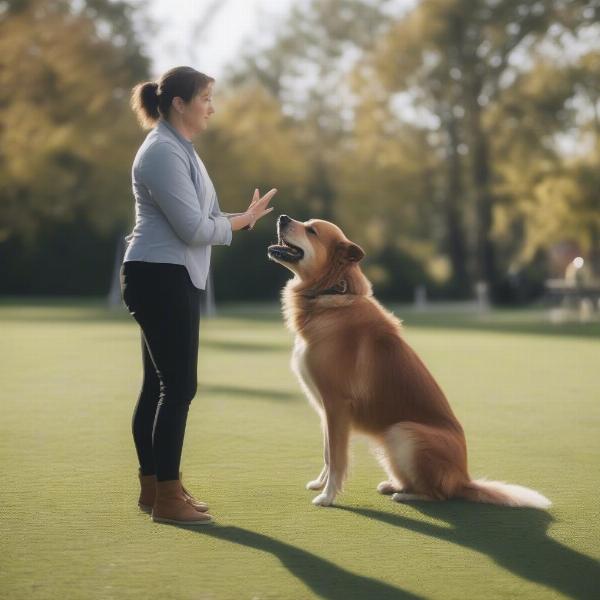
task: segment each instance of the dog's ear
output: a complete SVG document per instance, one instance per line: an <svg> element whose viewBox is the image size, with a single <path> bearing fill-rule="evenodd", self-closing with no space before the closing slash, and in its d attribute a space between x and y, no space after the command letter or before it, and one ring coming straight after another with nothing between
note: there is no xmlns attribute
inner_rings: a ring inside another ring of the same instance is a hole
<svg viewBox="0 0 600 600"><path fill-rule="evenodd" d="M365 253L361 247L354 243L350 242L341 242L340 245L342 250L342 254L345 260L352 262L359 262L365 255Z"/></svg>

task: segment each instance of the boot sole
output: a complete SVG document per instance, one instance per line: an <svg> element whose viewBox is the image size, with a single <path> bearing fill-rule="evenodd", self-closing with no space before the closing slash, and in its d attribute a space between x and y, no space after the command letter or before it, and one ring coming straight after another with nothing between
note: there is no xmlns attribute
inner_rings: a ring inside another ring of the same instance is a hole
<svg viewBox="0 0 600 600"><path fill-rule="evenodd" d="M143 512L148 514L152 514L153 506L150 505L138 504L139 509ZM192 505L197 511L203 513L208 512L209 508L208 506L204 507L205 506L198 506Z"/></svg>
<svg viewBox="0 0 600 600"><path fill-rule="evenodd" d="M153 509L153 506L149 505L138 504L139 510L147 514L151 514ZM208 505L206 508L192 505L193 506L194 506L195 510L202 513L208 512L209 508Z"/></svg>
<svg viewBox="0 0 600 600"><path fill-rule="evenodd" d="M213 519L207 519L196 521L184 521L178 520L152 516L153 522L171 524L180 525L195 526L206 525L214 523Z"/></svg>

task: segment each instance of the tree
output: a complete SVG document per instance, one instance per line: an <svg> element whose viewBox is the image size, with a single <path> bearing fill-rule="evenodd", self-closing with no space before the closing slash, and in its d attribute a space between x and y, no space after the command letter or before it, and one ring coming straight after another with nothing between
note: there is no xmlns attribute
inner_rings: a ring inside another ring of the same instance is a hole
<svg viewBox="0 0 600 600"><path fill-rule="evenodd" d="M449 147L455 146L456 142L464 146L468 159L469 187L474 200L473 215L476 226L476 275L493 287L498 284L500 277L494 234L494 216L497 199L493 190L495 160L491 153L494 130L490 129L487 116L522 70L527 68L528 58L540 43L547 40L551 24L557 25L562 30L575 27L593 15L584 16L589 3L549 0L536 2L477 0L424 0L394 27L381 47L378 64L388 63L387 69L382 69L393 89L414 91L416 100L426 97L431 110L439 119L452 142ZM448 190L457 187L448 177Z"/></svg>
<svg viewBox="0 0 600 600"><path fill-rule="evenodd" d="M304 5L294 7L289 15L277 29L278 33L272 45L250 54L242 62L241 67L233 71L230 81L234 85L253 80L266 87L281 104L284 113L296 119L303 132L305 153L311 166L307 192L307 201L322 218L333 219L339 216L336 211L336 183L332 173L332 160L336 150L351 127L352 90L347 82L353 65L362 52L373 46L378 35L389 21L384 9L390 4L390 0L374 3L367 0L311 0Z"/></svg>
<svg viewBox="0 0 600 600"><path fill-rule="evenodd" d="M141 51L131 19L131 6L124 2L105 0L67 1L14 0L0 3L0 197L0 279L3 292L20 293L104 293L111 269L116 236L121 235L132 217L130 170L135 151L143 137L129 108L129 94L134 83L148 77L148 61Z"/></svg>
<svg viewBox="0 0 600 600"><path fill-rule="evenodd" d="M128 108L129 91L134 83L147 75L147 64L127 23L127 4L96 0L85 3L77 12L68 1L47 1L11 2L0 24L0 146L0 238L6 239L10 236L32 237L37 230L49 223L72 220L75 215L83 215L100 230L107 231L118 221L127 220L130 212L129 170L134 151L141 137Z"/></svg>

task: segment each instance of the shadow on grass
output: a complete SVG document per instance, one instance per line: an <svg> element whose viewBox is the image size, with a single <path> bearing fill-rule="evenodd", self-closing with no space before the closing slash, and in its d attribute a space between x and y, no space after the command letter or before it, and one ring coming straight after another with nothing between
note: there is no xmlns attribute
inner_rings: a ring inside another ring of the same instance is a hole
<svg viewBox="0 0 600 600"><path fill-rule="evenodd" d="M301 393L284 392L275 390L257 389L233 386L213 385L206 385L199 383L200 389L200 393L211 393L235 396L242 396L246 398L252 398L262 400L291 401L297 401L302 399Z"/></svg>
<svg viewBox="0 0 600 600"><path fill-rule="evenodd" d="M421 597L375 579L359 575L348 571L323 558L294 546L265 535L234 526L211 526L201 530L189 527L183 528L219 539L269 553L278 558L288 571L308 586L317 597L333 600L371 599L376 600L417 600Z"/></svg>
<svg viewBox="0 0 600 600"><path fill-rule="evenodd" d="M458 501L440 502L410 502L412 506L427 516L446 521L452 528L443 527L430 523L411 519L401 515L374 510L340 506L336 508L404 529L456 544L479 552L488 556L501 566L520 577L555 590L572 598L586 600L597 598L600 587L600 565L597 561L554 540L547 535L547 529L553 519L547 512L533 509L520 509L467 503Z"/></svg>

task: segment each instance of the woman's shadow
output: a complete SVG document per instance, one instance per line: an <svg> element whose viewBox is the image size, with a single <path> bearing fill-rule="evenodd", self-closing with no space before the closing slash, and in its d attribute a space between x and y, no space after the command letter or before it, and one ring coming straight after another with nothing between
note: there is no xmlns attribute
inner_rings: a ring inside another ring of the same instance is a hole
<svg viewBox="0 0 600 600"><path fill-rule="evenodd" d="M599 562L556 541L547 535L548 526L554 520L550 514L540 510L524 508L510 508L455 501L442 502L411 502L411 506L428 516L446 521L450 528L416 520L397 514L368 509L338 506L339 509L405 529L453 543L485 554L516 575L555 590L571 598L584 599L600 598L600 566Z"/></svg>
<svg viewBox="0 0 600 600"><path fill-rule="evenodd" d="M235 526L217 526L201 528L184 527L209 536L269 553L278 558L288 571L306 584L316 596L332 600L370 599L377 600L422 600L422 597L405 591L399 588L378 580L350 572L323 558L295 546L265 535Z"/></svg>

